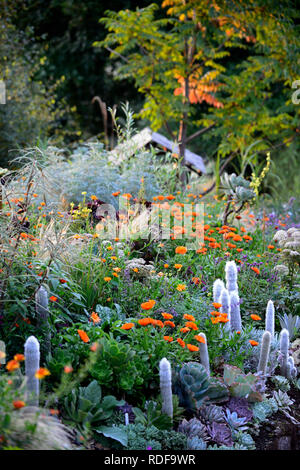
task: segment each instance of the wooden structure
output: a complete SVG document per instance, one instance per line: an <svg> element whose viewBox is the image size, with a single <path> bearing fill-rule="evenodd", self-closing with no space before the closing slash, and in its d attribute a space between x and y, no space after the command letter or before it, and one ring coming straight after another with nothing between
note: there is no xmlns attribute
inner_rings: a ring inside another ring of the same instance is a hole
<svg viewBox="0 0 300 470"><path fill-rule="evenodd" d="M179 146L162 135L153 131L147 127L135 135L128 141L117 146L109 154L109 161L110 161L116 164L120 163L140 149L150 144L157 145L166 149L175 154L179 154ZM185 159L186 165L191 167L200 174L206 173L205 165L202 157L186 149L185 152Z"/></svg>

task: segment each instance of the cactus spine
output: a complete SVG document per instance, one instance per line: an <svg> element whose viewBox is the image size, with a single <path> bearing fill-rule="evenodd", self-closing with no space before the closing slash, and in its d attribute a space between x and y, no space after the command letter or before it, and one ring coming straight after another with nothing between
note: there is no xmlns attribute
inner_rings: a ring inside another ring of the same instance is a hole
<svg viewBox="0 0 300 470"><path fill-rule="evenodd" d="M173 420L173 410L172 387L172 382L171 369L170 362L164 357L160 362L159 366L160 378L160 388L162 400L162 412L168 415Z"/></svg>
<svg viewBox="0 0 300 470"><path fill-rule="evenodd" d="M236 291L232 291L230 295L230 326L232 331L242 331L242 327L240 311L240 300L238 295Z"/></svg>
<svg viewBox="0 0 300 470"><path fill-rule="evenodd" d="M31 336L26 340L24 348L25 362L26 386L27 404L33 406L38 406L39 402L39 380L35 376L35 374L40 367L40 346L38 340L33 336Z"/></svg>
<svg viewBox="0 0 300 470"><path fill-rule="evenodd" d="M274 305L271 299L270 301L269 299L266 310L265 327L266 331L269 331L273 339L274 336L275 328L275 314Z"/></svg>
<svg viewBox="0 0 300 470"><path fill-rule="evenodd" d="M37 324L37 328L40 330L44 337L43 346L46 357L51 351L51 334L49 322L48 296L48 292L44 286L40 286L36 293L35 298L36 308Z"/></svg>
<svg viewBox="0 0 300 470"><path fill-rule="evenodd" d="M265 377L267 370L267 366L269 357L271 340L272 337L270 332L269 331L265 331L262 337L262 341L261 345L259 362L257 372L262 372Z"/></svg>
<svg viewBox="0 0 300 470"><path fill-rule="evenodd" d="M226 283L226 287L229 293L235 292L238 293L237 274L237 267L235 261L227 261L225 267Z"/></svg>
<svg viewBox="0 0 300 470"><path fill-rule="evenodd" d="M208 375L210 375L210 368L208 350L207 345L207 341L205 333L200 333L199 336L200 336L204 339L205 343L199 343L200 359L201 364L205 367Z"/></svg>
<svg viewBox="0 0 300 470"><path fill-rule="evenodd" d="M213 301L215 302L219 302L222 290L226 287L221 279L216 279L213 284Z"/></svg>

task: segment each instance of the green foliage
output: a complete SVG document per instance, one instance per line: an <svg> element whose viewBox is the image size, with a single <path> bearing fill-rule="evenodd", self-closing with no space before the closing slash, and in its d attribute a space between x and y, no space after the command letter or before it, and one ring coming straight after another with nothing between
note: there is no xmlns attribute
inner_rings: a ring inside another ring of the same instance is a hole
<svg viewBox="0 0 300 470"><path fill-rule="evenodd" d="M185 450L186 448L187 439L185 435L172 430L160 430L153 426L146 427L140 423L136 424L130 424L127 426L119 426L119 428L126 432L128 437L128 443L125 450L146 450L148 446L153 450Z"/></svg>
<svg viewBox="0 0 300 470"><path fill-rule="evenodd" d="M236 397L246 397L250 401L262 401L262 396L258 388L259 382L259 377L251 373L245 374L238 368L236 366L226 365L225 364L223 376L224 382L227 386L231 396Z"/></svg>

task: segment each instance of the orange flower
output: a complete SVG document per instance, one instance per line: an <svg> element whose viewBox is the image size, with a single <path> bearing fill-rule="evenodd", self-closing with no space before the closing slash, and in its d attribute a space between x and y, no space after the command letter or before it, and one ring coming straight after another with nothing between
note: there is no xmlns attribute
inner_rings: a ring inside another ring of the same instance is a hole
<svg viewBox="0 0 300 470"><path fill-rule="evenodd" d="M219 323L219 318L217 317L212 317L211 320L212 324L216 324Z"/></svg>
<svg viewBox="0 0 300 470"><path fill-rule="evenodd" d="M164 327L164 325L162 321L160 320L153 320L153 324L152 322L153 325L158 326L162 328Z"/></svg>
<svg viewBox="0 0 300 470"><path fill-rule="evenodd" d="M121 195L123 196L122 197L128 200L132 198L133 196L129 193L125 193Z"/></svg>
<svg viewBox="0 0 300 470"><path fill-rule="evenodd" d="M192 322L196 321L195 320L194 316L189 314L185 314L184 313L183 318Z"/></svg>
<svg viewBox="0 0 300 470"><path fill-rule="evenodd" d="M51 296L50 295L49 300L55 302L57 301L57 297L53 296Z"/></svg>
<svg viewBox="0 0 300 470"><path fill-rule="evenodd" d="M168 342L172 342L173 341L173 337L168 336L164 336L163 339Z"/></svg>
<svg viewBox="0 0 300 470"><path fill-rule="evenodd" d="M106 282L110 282L112 278L110 277L104 277L104 281Z"/></svg>
<svg viewBox="0 0 300 470"><path fill-rule="evenodd" d="M194 330L198 330L198 328L196 324L192 321L189 321L185 323L185 325L186 327L191 329Z"/></svg>
<svg viewBox="0 0 300 470"><path fill-rule="evenodd" d="M260 274L260 270L256 267L251 267L251 268L255 273L259 275Z"/></svg>
<svg viewBox="0 0 300 470"><path fill-rule="evenodd" d="M173 328L175 327L175 326L174 322L168 320L164 322L164 326L169 326Z"/></svg>
<svg viewBox="0 0 300 470"><path fill-rule="evenodd" d="M91 316L90 317L94 324L97 323L99 323L101 320L97 313L96 312L92 312Z"/></svg>
<svg viewBox="0 0 300 470"><path fill-rule="evenodd" d="M178 254L186 254L187 250L187 248L183 246L178 246L177 248L176 246L175 253Z"/></svg>
<svg viewBox="0 0 300 470"><path fill-rule="evenodd" d="M141 304L141 308L144 310L149 310L153 308L156 302L155 300L150 300Z"/></svg>
<svg viewBox="0 0 300 470"><path fill-rule="evenodd" d="M198 285L200 282L200 278L196 277L192 277L192 282L196 285Z"/></svg>
<svg viewBox="0 0 300 470"><path fill-rule="evenodd" d="M182 265L180 264L174 264L174 268L179 270L180 269L182 268Z"/></svg>
<svg viewBox="0 0 300 470"><path fill-rule="evenodd" d="M122 325L121 329L125 330L129 330L135 326L135 324L133 323L124 323L126 324Z"/></svg>
<svg viewBox="0 0 300 470"><path fill-rule="evenodd" d="M120 191L116 191L118 192L114 192L111 194L115 197L117 197L120 193Z"/></svg>
<svg viewBox="0 0 300 470"><path fill-rule="evenodd" d="M220 315L220 312L218 311L213 311L211 312L210 313L210 314L216 317Z"/></svg>
<svg viewBox="0 0 300 470"><path fill-rule="evenodd" d="M165 265L164 263L164 268L168 268L169 266L170 265L166 263Z"/></svg>
<svg viewBox="0 0 300 470"><path fill-rule="evenodd" d="M6 365L6 369L10 372L11 372L19 368L20 366L19 362L15 360L10 360Z"/></svg>
<svg viewBox="0 0 300 470"><path fill-rule="evenodd" d="M192 352L199 351L199 347L195 346L191 344L187 344L187 348L190 349L188 350Z"/></svg>
<svg viewBox="0 0 300 470"><path fill-rule="evenodd" d="M161 314L165 320L169 320L173 318L173 315L165 312L161 313Z"/></svg>
<svg viewBox="0 0 300 470"><path fill-rule="evenodd" d="M259 343L257 341L253 340L249 340L249 343L253 346L257 346Z"/></svg>
<svg viewBox="0 0 300 470"><path fill-rule="evenodd" d="M44 368L40 368L36 371L35 376L36 378L41 379L42 379L47 376L51 374L50 373L48 369Z"/></svg>
<svg viewBox="0 0 300 470"><path fill-rule="evenodd" d="M90 341L89 337L88 336L85 331L78 329L77 331L82 341L86 343Z"/></svg>
<svg viewBox="0 0 300 470"><path fill-rule="evenodd" d="M199 342L205 344L205 339L200 335L195 335L194 338Z"/></svg>
<svg viewBox="0 0 300 470"><path fill-rule="evenodd" d="M142 326L148 326L149 324L153 324L153 319L149 317L145 317L147 318L143 318L139 320L138 319L138 324Z"/></svg>
<svg viewBox="0 0 300 470"><path fill-rule="evenodd" d="M255 314L251 314L250 317L251 315L252 320L257 321L261 320L261 317Z"/></svg>
<svg viewBox="0 0 300 470"><path fill-rule="evenodd" d="M93 352L96 352L98 348L98 343L94 342L96 343L94 343L90 346L90 350Z"/></svg>
<svg viewBox="0 0 300 470"><path fill-rule="evenodd" d="M182 348L186 347L185 346L185 342L180 338L177 338L177 342L179 343Z"/></svg>
<svg viewBox="0 0 300 470"><path fill-rule="evenodd" d="M222 305L222 304L217 302L213 302L212 305L213 305L215 309L219 309Z"/></svg>
<svg viewBox="0 0 300 470"><path fill-rule="evenodd" d="M268 245L268 247L267 248L271 250L275 248L275 246L273 245Z"/></svg>
<svg viewBox="0 0 300 470"><path fill-rule="evenodd" d="M68 282L64 279L59 279L59 281L62 285L63 284Z"/></svg>
<svg viewBox="0 0 300 470"><path fill-rule="evenodd" d="M190 328L186 327L184 327L180 329L180 332L185 333L189 332L190 330Z"/></svg>
<svg viewBox="0 0 300 470"><path fill-rule="evenodd" d="M186 290L186 286L183 284L178 284L178 286L176 288L179 292L184 291Z"/></svg>
<svg viewBox="0 0 300 470"><path fill-rule="evenodd" d="M19 409L24 407L25 406L26 406L24 401L20 400L15 400L14 402L13 400L13 405L15 409Z"/></svg>
<svg viewBox="0 0 300 470"><path fill-rule="evenodd" d="M67 365L65 366L64 367L64 372L68 374L72 372L73 372L73 368L71 366Z"/></svg>
<svg viewBox="0 0 300 470"><path fill-rule="evenodd" d="M17 361L23 361L25 360L25 356L22 354L17 354L14 356L14 360Z"/></svg>

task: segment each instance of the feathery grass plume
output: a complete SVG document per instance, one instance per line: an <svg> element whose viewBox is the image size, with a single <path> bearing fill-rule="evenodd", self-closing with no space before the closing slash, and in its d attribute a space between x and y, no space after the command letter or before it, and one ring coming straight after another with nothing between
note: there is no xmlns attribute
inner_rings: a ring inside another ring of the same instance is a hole
<svg viewBox="0 0 300 470"><path fill-rule="evenodd" d="M7 433L8 445L11 447L17 447L23 450L72 450L71 439L71 431L55 417L49 415L47 410L42 410L33 406L25 406L24 408L14 411L10 416L9 433Z"/></svg>
<svg viewBox="0 0 300 470"><path fill-rule="evenodd" d="M242 327L240 311L240 300L238 295L236 291L232 291L230 295L230 326L232 331L242 331Z"/></svg>
<svg viewBox="0 0 300 470"><path fill-rule="evenodd" d="M227 261L225 267L226 283L226 287L229 293L236 291L238 294L237 274L237 268L236 264L234 260L230 261Z"/></svg>
<svg viewBox="0 0 300 470"><path fill-rule="evenodd" d="M222 289L226 288L225 287L224 282L220 279L216 279L213 284L213 301L218 303L221 295Z"/></svg>
<svg viewBox="0 0 300 470"><path fill-rule="evenodd" d="M39 407L39 380L35 376L35 374L40 367L40 346L38 340L33 336L31 336L26 340L24 348L25 362L26 386L26 403L29 405Z"/></svg>
<svg viewBox="0 0 300 470"><path fill-rule="evenodd" d="M199 337L200 335L204 340L206 342L202 343L203 342L199 343L200 359L201 364L206 368L208 375L210 375L210 368L208 351L207 344L207 339L205 333L199 333Z"/></svg>
<svg viewBox="0 0 300 470"><path fill-rule="evenodd" d="M51 353L51 332L49 322L48 296L48 293L45 287L42 284L37 291L35 295L35 301L36 307L35 307L37 318L37 327L40 331L44 337L43 348L45 353L45 357Z"/></svg>
<svg viewBox="0 0 300 470"><path fill-rule="evenodd" d="M275 312L274 305L272 300L269 300L267 306L266 310L265 327L266 331L269 331L272 337L274 337L275 327Z"/></svg>
<svg viewBox="0 0 300 470"><path fill-rule="evenodd" d="M258 372L262 372L265 377L267 370L267 366L269 357L271 341L272 337L270 331L265 331L262 337L262 338L259 361L257 370Z"/></svg>
<svg viewBox="0 0 300 470"><path fill-rule="evenodd" d="M173 420L173 411L172 388L172 379L170 362L164 357L159 363L160 383L160 388L162 399L162 412L168 415Z"/></svg>

